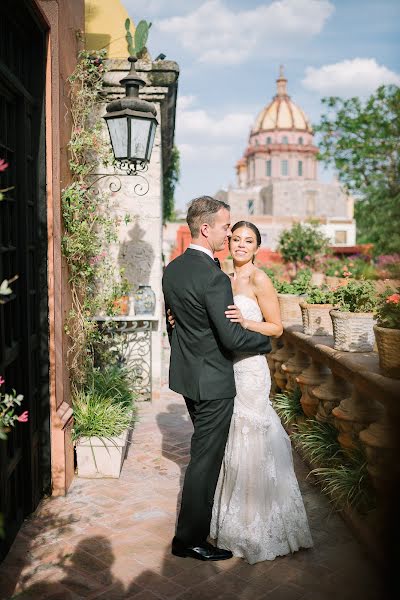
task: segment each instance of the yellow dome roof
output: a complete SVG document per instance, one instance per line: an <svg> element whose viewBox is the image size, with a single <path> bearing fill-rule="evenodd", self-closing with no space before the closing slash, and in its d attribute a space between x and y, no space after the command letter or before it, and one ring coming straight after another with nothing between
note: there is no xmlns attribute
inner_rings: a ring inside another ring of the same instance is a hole
<svg viewBox="0 0 400 600"><path fill-rule="evenodd" d="M251 134L255 134L262 131L285 130L295 129L312 133L312 128L305 114L290 98L287 93L286 86L287 80L283 74L283 68L281 67L279 78L277 80L277 93L270 104L265 107L259 114L252 129Z"/></svg>

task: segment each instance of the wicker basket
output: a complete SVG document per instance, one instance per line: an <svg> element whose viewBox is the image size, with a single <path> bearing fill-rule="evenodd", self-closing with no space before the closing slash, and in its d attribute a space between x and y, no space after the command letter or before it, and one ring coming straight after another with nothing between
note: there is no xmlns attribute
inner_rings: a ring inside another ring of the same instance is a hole
<svg viewBox="0 0 400 600"><path fill-rule="evenodd" d="M285 325L302 324L302 319L301 312L299 304L301 297L297 295L293 294L285 294L277 293L281 315L281 318Z"/></svg>
<svg viewBox="0 0 400 600"><path fill-rule="evenodd" d="M374 318L373 313L360 313L344 312L333 309L330 312L333 326L334 348L337 350L352 352L369 352L373 351L374 343Z"/></svg>
<svg viewBox="0 0 400 600"><path fill-rule="evenodd" d="M400 329L385 328L374 325L374 330L378 351L380 368L385 376L393 378L400 379Z"/></svg>
<svg viewBox="0 0 400 600"><path fill-rule="evenodd" d="M333 334L332 322L329 311L333 308L333 304L309 304L305 302L300 302L300 306L303 324L303 331L306 335L315 336L324 336Z"/></svg>

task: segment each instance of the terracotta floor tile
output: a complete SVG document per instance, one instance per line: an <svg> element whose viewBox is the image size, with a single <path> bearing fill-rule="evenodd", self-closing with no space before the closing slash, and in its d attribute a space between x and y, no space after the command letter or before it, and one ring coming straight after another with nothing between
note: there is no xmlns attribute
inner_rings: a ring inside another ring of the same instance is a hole
<svg viewBox="0 0 400 600"><path fill-rule="evenodd" d="M97 600L191 600L332 600L340 589L340 600L350 600L346 596L348 589L352 591L352 600L378 600L374 596L378 588L376 572L342 520L333 512L329 503L306 478L307 470L295 453L294 460L311 526L315 544L313 549L254 565L238 559L214 563L207 563L171 556L170 546L174 531L182 483L187 463L192 430L182 398L165 388L160 398L150 403L140 403L140 419L136 426L120 478L116 480L88 480L75 478L67 497L47 499L42 502L35 513L23 526L7 558L0 568L0 586L10 591L26 589L22 598L40 600L76 600L85 598Z"/></svg>

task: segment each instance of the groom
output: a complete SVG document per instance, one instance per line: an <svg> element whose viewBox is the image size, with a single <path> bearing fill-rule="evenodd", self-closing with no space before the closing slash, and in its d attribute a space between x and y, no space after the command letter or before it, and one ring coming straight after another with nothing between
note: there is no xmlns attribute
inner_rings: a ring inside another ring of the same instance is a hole
<svg viewBox="0 0 400 600"><path fill-rule="evenodd" d="M229 277L222 272L214 258L214 253L223 249L230 234L230 206L207 195L192 201L188 209L187 220L193 240L186 252L168 265L163 276L163 289L167 314L170 309L175 319L174 329L167 321L171 350L169 385L171 389L183 395L194 427L191 443L190 461L186 471L175 537L172 542L172 554L183 557L189 556L201 560L222 560L231 558L231 552L213 546L206 541L209 534L213 499L226 444L232 414L235 391L232 353L236 352L256 354L266 354L271 349L268 337L244 330L240 324L231 322L225 315L226 306L234 304Z"/></svg>

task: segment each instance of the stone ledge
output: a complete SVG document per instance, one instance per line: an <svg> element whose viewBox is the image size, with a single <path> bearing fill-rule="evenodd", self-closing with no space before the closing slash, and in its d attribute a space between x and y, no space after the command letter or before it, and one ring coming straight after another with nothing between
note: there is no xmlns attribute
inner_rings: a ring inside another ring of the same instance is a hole
<svg viewBox="0 0 400 600"><path fill-rule="evenodd" d="M303 333L300 325L285 326L284 333L288 342L300 348L305 354L310 354L316 361L325 363L333 372L359 389L367 391L369 395L373 395L375 399L388 406L392 412L400 413L400 380L389 378L382 375L379 366L378 354L374 352L357 353L338 351L333 348L333 336L308 336Z"/></svg>

